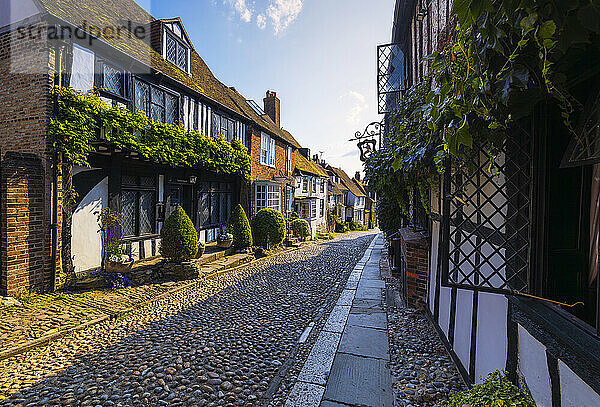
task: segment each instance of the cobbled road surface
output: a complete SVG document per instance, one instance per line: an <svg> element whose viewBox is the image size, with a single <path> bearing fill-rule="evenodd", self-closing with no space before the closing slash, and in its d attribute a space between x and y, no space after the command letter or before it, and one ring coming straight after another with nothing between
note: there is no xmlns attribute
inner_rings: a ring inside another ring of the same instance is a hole
<svg viewBox="0 0 600 407"><path fill-rule="evenodd" d="M343 287L349 274L375 235L363 233L348 235L339 239L309 246L256 263L186 289L164 300L157 301L122 319L104 323L53 342L48 345L0 362L0 406L161 406L252 406L281 405L286 393L285 387L294 379L285 376L299 367L310 344L297 344L306 326L328 314Z"/></svg>

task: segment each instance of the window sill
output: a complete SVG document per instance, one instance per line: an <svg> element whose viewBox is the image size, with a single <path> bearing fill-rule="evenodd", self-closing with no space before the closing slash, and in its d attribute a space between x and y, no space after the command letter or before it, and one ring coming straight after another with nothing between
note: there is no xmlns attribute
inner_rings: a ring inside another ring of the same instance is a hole
<svg viewBox="0 0 600 407"><path fill-rule="evenodd" d="M155 234L153 233L151 234L142 235L138 236L134 236L124 237L124 238L120 240L125 243L130 243L142 241L147 240L160 238L160 234Z"/></svg>

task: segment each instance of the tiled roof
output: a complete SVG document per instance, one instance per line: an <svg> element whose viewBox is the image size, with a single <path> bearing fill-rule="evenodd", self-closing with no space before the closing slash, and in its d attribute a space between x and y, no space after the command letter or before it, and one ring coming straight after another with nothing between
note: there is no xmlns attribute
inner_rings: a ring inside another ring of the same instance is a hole
<svg viewBox="0 0 600 407"><path fill-rule="evenodd" d="M135 26L142 26L146 29L147 39L141 39L128 33L110 38L103 37L102 40L130 57L182 84L240 115L248 118L264 129L296 148L300 148L300 145L289 132L277 127L268 115L258 115L247 103L245 98L233 88L229 88L217 79L204 61L192 46L191 57L190 75L164 59L161 54L152 47L151 37L154 25L159 21L170 22L179 22L187 39L187 34L180 18L158 20L148 13L133 0L38 0L41 6L52 15L75 26L88 28L92 26L103 28L124 26L131 22Z"/></svg>
<svg viewBox="0 0 600 407"><path fill-rule="evenodd" d="M151 45L151 40L143 40L127 33L119 36L115 35L110 38L102 37L103 41L129 56L139 61L143 64L196 91L239 114L246 116L242 110L237 107L229 95L228 88L216 79L204 61L192 47L191 58L190 75L164 59ZM149 37L153 26L158 20L152 16L132 0L38 0L48 13L75 26L86 27L94 26L99 27L121 27L130 21L137 26L144 26ZM182 21L179 19L169 19L169 21Z"/></svg>
<svg viewBox="0 0 600 407"><path fill-rule="evenodd" d="M358 197L366 196L347 174L340 168L330 167L335 174L339 177L342 184L351 192Z"/></svg>
<svg viewBox="0 0 600 407"><path fill-rule="evenodd" d="M328 175L321 166L313 161L308 159L301 154L296 154L296 169L304 172L323 177L328 177Z"/></svg>
<svg viewBox="0 0 600 407"><path fill-rule="evenodd" d="M300 145L289 132L277 127L277 126L268 115L260 115L255 112L248 103L246 98L242 95L234 88L230 87L228 91L229 96L235 105L248 117L259 126L296 148L300 148Z"/></svg>

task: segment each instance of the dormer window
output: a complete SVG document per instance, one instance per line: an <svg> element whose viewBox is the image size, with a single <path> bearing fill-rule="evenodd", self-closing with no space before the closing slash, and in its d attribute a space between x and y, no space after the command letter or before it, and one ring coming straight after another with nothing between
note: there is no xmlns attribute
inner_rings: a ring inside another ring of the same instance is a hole
<svg viewBox="0 0 600 407"><path fill-rule="evenodd" d="M166 59L170 62L176 65L184 71L188 72L188 47L186 46L173 35L174 34L167 33L166 38Z"/></svg>
<svg viewBox="0 0 600 407"><path fill-rule="evenodd" d="M162 27L163 33L162 53L164 58L186 72L190 74L191 43L185 31L177 19L177 21L169 20L165 20Z"/></svg>

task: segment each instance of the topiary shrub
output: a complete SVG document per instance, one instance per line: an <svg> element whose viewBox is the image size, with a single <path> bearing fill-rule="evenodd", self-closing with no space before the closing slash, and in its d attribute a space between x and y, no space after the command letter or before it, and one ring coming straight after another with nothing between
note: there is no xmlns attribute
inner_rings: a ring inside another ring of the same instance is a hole
<svg viewBox="0 0 600 407"><path fill-rule="evenodd" d="M311 235L311 230L310 225L307 220L303 219L296 219L291 222L290 227L292 232L294 236L304 240Z"/></svg>
<svg viewBox="0 0 600 407"><path fill-rule="evenodd" d="M233 236L233 246L239 249L244 249L252 246L253 242L251 229L249 221L243 208L239 203L238 205L231 214L228 224L228 230Z"/></svg>
<svg viewBox="0 0 600 407"><path fill-rule="evenodd" d="M252 231L255 244L267 249L282 242L286 233L286 223L282 214L277 210L269 208L259 210L255 216L252 223Z"/></svg>
<svg viewBox="0 0 600 407"><path fill-rule="evenodd" d="M172 261L188 261L196 255L198 248L198 235L190 218L179 205L165 221L161 230L161 235L160 252L163 257Z"/></svg>
<svg viewBox="0 0 600 407"><path fill-rule="evenodd" d="M470 390L454 394L450 397L450 401L445 405L446 407L483 406L508 406L533 407L537 406L526 388L525 383L521 383L523 388L517 386L510 381L503 372L497 371L491 372L481 383L474 385Z"/></svg>
<svg viewBox="0 0 600 407"><path fill-rule="evenodd" d="M335 226L335 232L338 233L344 233L348 231L348 227L347 223L343 222L337 222Z"/></svg>
<svg viewBox="0 0 600 407"><path fill-rule="evenodd" d="M367 229L362 224L352 220L349 225L349 229L352 231L363 231Z"/></svg>

